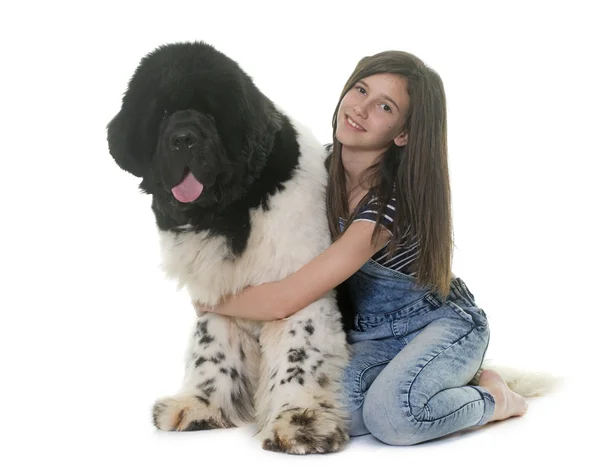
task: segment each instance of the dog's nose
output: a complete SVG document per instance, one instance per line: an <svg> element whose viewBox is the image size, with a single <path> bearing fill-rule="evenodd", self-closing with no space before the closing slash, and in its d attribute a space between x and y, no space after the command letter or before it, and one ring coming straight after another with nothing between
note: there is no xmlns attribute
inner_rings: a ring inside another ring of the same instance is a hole
<svg viewBox="0 0 600 476"><path fill-rule="evenodd" d="M179 129L172 133L170 137L170 145L172 149L180 151L188 149L196 145L198 141L198 136L193 130L188 128Z"/></svg>

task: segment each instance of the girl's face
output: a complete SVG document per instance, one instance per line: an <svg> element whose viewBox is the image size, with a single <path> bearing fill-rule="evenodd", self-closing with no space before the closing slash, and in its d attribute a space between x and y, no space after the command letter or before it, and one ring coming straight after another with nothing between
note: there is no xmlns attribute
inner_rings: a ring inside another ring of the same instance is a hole
<svg viewBox="0 0 600 476"><path fill-rule="evenodd" d="M394 74L383 73L374 75L361 79L346 94L343 98L338 111L336 137L344 146L349 147L370 150L388 149L393 142L398 146L404 146L407 141L407 134L401 132L409 105L409 98L407 90L407 82L404 77Z"/></svg>

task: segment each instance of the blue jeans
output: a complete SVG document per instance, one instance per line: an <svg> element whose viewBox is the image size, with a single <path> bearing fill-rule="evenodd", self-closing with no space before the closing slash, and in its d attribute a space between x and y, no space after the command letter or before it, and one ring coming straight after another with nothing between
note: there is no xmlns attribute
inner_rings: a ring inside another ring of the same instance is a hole
<svg viewBox="0 0 600 476"><path fill-rule="evenodd" d="M467 385L479 369L489 342L489 330L485 312L476 306L473 296L460 278L453 278L449 298L443 302L427 288L417 286L414 278L386 268L371 260L346 282L355 312L353 328L349 333L349 341L352 345L353 355L344 375L344 398L351 417L350 436L356 436L370 433L382 442L392 445L411 445L447 435L466 428L487 423L493 414L495 401L486 389Z"/></svg>

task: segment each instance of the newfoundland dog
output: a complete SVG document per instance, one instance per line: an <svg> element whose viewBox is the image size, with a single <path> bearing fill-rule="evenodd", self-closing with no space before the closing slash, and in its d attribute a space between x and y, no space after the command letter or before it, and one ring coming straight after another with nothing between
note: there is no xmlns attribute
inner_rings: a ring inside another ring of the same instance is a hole
<svg viewBox="0 0 600 476"><path fill-rule="evenodd" d="M279 280L303 266L329 246L330 240L325 210L325 149L309 131L292 120L263 95L237 63L204 42L163 45L143 58L129 82L119 113L108 123L107 132L110 153L121 168L141 179L140 190L151 195L166 274L187 288L192 301L212 307L224 297L238 292L248 286ZM331 452L340 449L347 439L346 416L339 399L341 374L350 356L334 292L329 293L289 318L276 321L260 322L208 313L198 316L191 334L182 388L173 396L158 400L153 409L153 421L160 430L188 431L233 427L256 421L264 449L298 454Z"/></svg>

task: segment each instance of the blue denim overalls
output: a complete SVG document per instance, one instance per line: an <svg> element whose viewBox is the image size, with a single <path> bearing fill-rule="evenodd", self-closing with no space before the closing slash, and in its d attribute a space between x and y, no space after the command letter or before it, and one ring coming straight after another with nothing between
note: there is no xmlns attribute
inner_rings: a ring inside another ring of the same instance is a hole
<svg viewBox="0 0 600 476"><path fill-rule="evenodd" d="M414 277L389 269L371 260L345 282L354 306L354 322L348 336L354 353L344 375L344 397L351 417L350 436L369 434L390 445L409 445L444 436L466 428L486 423L492 416L494 409L494 399L485 388L467 385L480 367L489 342L489 330L486 315L475 303L474 297L460 278L453 278L449 297L443 302L427 288L417 286Z"/></svg>

